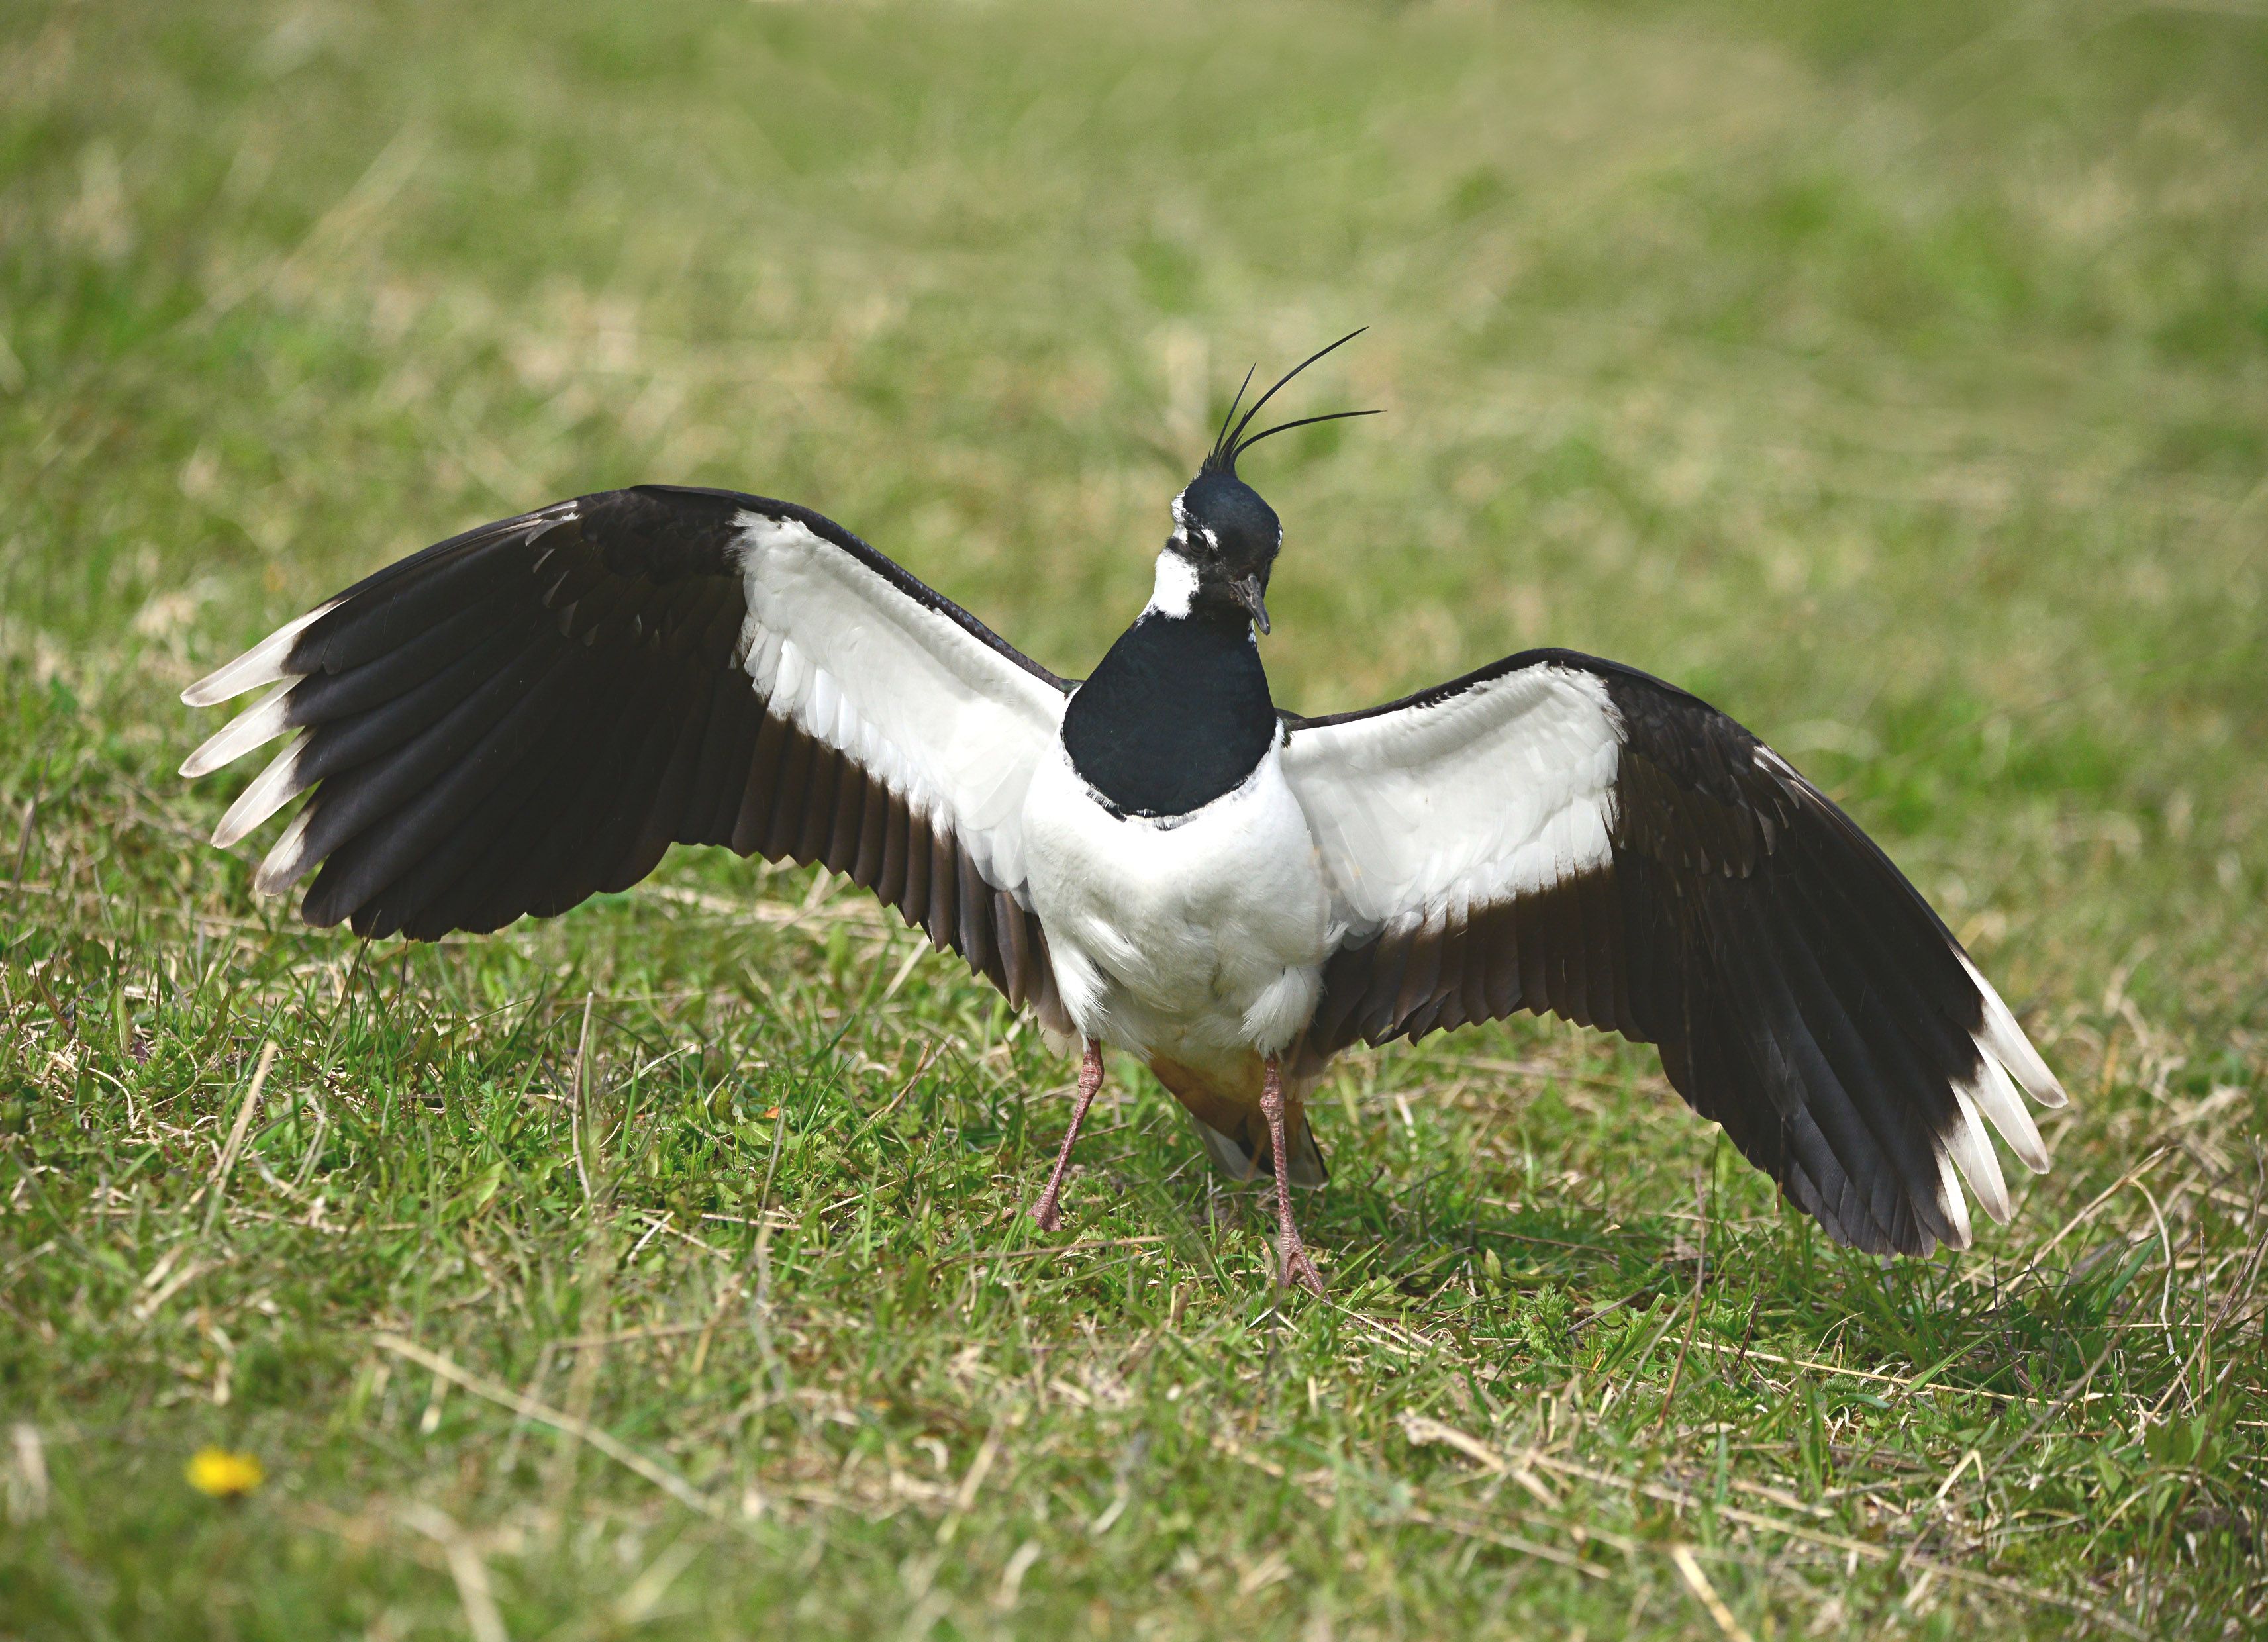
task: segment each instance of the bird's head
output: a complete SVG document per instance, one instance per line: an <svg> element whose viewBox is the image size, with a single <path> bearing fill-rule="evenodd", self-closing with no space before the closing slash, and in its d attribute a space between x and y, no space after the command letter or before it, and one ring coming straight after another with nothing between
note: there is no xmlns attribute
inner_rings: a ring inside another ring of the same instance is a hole
<svg viewBox="0 0 2268 1642"><path fill-rule="evenodd" d="M1263 597L1282 538L1282 526L1273 509L1233 472L1206 467L1173 500L1174 530L1159 560L1159 603L1169 614L1183 614L1200 603L1241 607L1263 634L1270 630Z"/></svg>
<svg viewBox="0 0 2268 1642"><path fill-rule="evenodd" d="M1235 418L1250 372L1230 408L1213 446L1196 475L1173 501L1174 531L1160 556L1152 608L1172 616L1187 616L1198 608L1241 609L1263 635L1271 627L1263 598L1284 534L1278 516L1264 499L1237 475L1239 455L1266 437L1297 427L1352 416L1375 415L1375 411L1337 412L1283 423L1247 437L1246 429L1273 394L1309 364L1362 333L1357 330L1301 362L1261 396L1240 421Z"/></svg>

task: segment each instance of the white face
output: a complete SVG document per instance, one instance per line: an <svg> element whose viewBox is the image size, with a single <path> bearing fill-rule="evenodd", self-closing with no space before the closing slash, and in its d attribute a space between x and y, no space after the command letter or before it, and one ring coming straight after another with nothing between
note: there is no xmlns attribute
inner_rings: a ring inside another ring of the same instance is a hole
<svg viewBox="0 0 2268 1642"><path fill-rule="evenodd" d="M1215 519L1212 503L1200 495L1201 506L1192 509L1191 492L1211 477L1219 490L1221 480L1201 473L1171 503L1175 528L1160 558L1150 609L1179 617L1189 615L1197 588L1208 586L1248 607L1260 633L1270 628L1263 597L1270 567L1281 542L1281 526L1265 503L1232 479L1235 490L1225 492L1229 516ZM1264 525L1272 539L1263 542L1249 540Z"/></svg>
<svg viewBox="0 0 2268 1642"><path fill-rule="evenodd" d="M1147 609L1174 618L1183 618L1189 615L1199 579L1197 568L1176 546L1181 540L1177 533L1174 543L1170 543L1157 558L1153 589Z"/></svg>

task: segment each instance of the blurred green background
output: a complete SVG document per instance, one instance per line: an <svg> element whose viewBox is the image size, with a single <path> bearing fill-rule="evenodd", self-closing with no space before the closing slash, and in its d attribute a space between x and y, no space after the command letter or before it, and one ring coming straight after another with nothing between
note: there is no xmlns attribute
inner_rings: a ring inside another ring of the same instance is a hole
<svg viewBox="0 0 2268 1642"><path fill-rule="evenodd" d="M2250 4L17 4L0 13L0 824L6 1143L0 1187L0 1410L18 1432L0 1554L0 1631L18 1635L1186 1634L1803 1633L2070 1626L2075 1602L2162 1634L2234 1635L2264 1613L2258 1144L2268 1063L2268 11ZM724 484L801 500L864 534L1059 672L1083 674L1143 600L1167 509L1248 363L1268 374L1357 324L1372 329L1300 384L1299 410L1382 405L1388 415L1276 440L1248 473L1286 521L1267 654L1279 703L1310 713L1359 705L1540 643L1622 659L1698 690L1773 742L1881 837L1998 980L2074 1091L2052 1174L1966 1264L1881 1270L1832 1256L1666 1095L1649 1052L1530 1024L1355 1060L1322 1102L1338 1182L1313 1210L1336 1306L1270 1309L1257 1208L1203 1185L1173 1109L1137 1075L1071 1212L1118 1255L983 1264L1060 1128L1064 1071L947 963L899 973L906 937L781 876L681 851L651 889L492 942L409 954L303 933L197 840L228 796L169 773L211 725L175 701L188 679L374 565L484 519L642 479ZM511 1383L615 1432L696 1478L724 1524L385 1353L388 1329ZM589 1197L526 1067L562 1086L593 992L622 1180ZM1622 1480L1506 1488L1469 1454L1405 1440L1422 1416ZM272 1480L234 1513L190 1496L179 1466L207 1437L260 1447ZM245 1163L217 1220L203 1189L264 1036L286 1046ZM1948 1351L1969 1400L1789 1366L1757 1383L1710 1354L1715 1339L1911 1381ZM1739 1500L1777 1519L1979 1572L2033 1595L1831 1550L1719 1513ZM754 1221L771 1212L784 1278L749 1310ZM653 1216L726 1211L708 1253L646 1229ZM644 1328L661 1359L572 1344ZM1662 1547L1703 1545L1708 1599Z"/></svg>

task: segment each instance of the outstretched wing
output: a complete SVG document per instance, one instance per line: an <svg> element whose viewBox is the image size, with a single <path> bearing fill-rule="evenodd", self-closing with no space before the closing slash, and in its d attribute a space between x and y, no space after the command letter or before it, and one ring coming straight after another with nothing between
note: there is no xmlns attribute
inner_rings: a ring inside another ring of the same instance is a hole
<svg viewBox="0 0 2268 1642"><path fill-rule="evenodd" d="M1921 1253L1971 1238L1959 1174L1996 1221L2010 1213L2005 1182L1982 1119L2036 1172L2048 1160L2017 1084L2044 1106L2062 1106L2065 1094L2000 999L1917 890L1842 811L1742 727L1694 696L1634 670L1568 652L1538 650L1373 711L1291 723L1284 763L1334 881L1347 932L1327 966L1323 995L1300 1052L1309 1067L1358 1040L1375 1043L1526 1011L1550 1012L1658 1045L1670 1083L1838 1239L1867 1251Z"/></svg>
<svg viewBox="0 0 2268 1642"><path fill-rule="evenodd" d="M230 845L303 792L313 794L266 857L256 883L279 894L320 866L301 908L308 923L425 939L563 912L595 892L623 889L650 873L672 842L715 844L845 872L1021 1003L1058 1014L1041 927L1026 903L1020 815L1031 771L1058 737L1064 685L848 531L794 504L733 492L647 485L584 497L470 531L385 569L298 620L184 692L199 707L271 683L278 688L193 753L181 773L199 777L290 731L298 734L225 814L214 842Z"/></svg>

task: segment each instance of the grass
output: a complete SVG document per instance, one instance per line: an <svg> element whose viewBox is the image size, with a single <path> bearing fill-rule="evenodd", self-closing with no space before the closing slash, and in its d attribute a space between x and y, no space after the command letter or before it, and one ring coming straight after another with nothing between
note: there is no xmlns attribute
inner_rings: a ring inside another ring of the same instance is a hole
<svg viewBox="0 0 2268 1642"><path fill-rule="evenodd" d="M2261 1143L2268 1074L2268 20L2247 7L1648 5L376 6L23 2L0 23L0 1632L13 1637L1181 1636L2257 1635L2268 1609ZM1773 740L1877 832L2000 983L2074 1093L2014 1221L1962 1258L1878 1265L1832 1249L1672 1097L1649 1050L1533 1021L1351 1057L1320 1099L1335 1182L1305 1207L1331 1298L1281 1301L1267 1284L1265 1204L1209 1179L1170 1100L1119 1064L1068 1197L1074 1250L1051 1255L1020 1217L1066 1120L1069 1071L977 986L851 895L719 855L679 852L647 887L493 939L409 949L305 931L202 840L230 792L170 774L209 725L174 699L199 671L377 563L481 519L639 478L734 484L806 500L870 536L1061 670L1083 672L1142 597L1165 511L1234 378L1369 322L1300 400L1391 413L1274 442L1255 475L1288 523L1268 659L1287 705L1341 709L1545 641L1613 654L1697 687ZM183 1481L204 1444L256 1454L266 1483L232 1505Z"/></svg>

